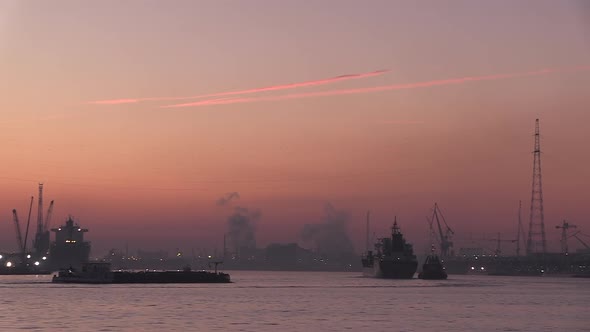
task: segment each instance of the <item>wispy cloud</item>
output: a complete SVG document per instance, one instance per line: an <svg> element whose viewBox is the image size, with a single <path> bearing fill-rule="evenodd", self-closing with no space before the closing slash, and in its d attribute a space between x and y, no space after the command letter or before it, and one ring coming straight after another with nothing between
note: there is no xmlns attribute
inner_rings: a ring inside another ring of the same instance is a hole
<svg viewBox="0 0 590 332"><path fill-rule="evenodd" d="M533 71L491 75L479 76L472 76L457 78L427 81L411 83L378 86L372 87L336 90L290 94L275 96L250 97L240 98L233 98L222 100L210 99L193 102L161 106L163 108L170 108L193 107L219 105L273 101L318 97L368 93L410 89L425 88L439 86L464 84L472 82L501 80L505 79L534 76L538 76L561 72L574 71L585 71L590 70L590 66L579 66L581 67L561 68L552 68Z"/></svg>
<svg viewBox="0 0 590 332"><path fill-rule="evenodd" d="M387 125L415 125L424 124L425 122L421 120L386 120L378 122L378 124Z"/></svg>
<svg viewBox="0 0 590 332"><path fill-rule="evenodd" d="M132 98L92 101L87 103L92 104L110 105L136 103L147 101L162 101L185 100L216 97L242 95L273 91L292 89L324 85L349 80L367 78L382 75L388 72L390 70L376 70L378 71L356 74L347 74L325 79L278 85L243 90L231 91L184 97L161 97L139 98Z"/></svg>

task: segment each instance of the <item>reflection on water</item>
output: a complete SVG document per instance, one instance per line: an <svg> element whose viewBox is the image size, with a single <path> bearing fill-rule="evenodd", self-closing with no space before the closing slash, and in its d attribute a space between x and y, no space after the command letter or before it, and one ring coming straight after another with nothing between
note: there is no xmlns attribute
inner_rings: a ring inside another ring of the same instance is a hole
<svg viewBox="0 0 590 332"><path fill-rule="evenodd" d="M354 273L278 272L231 271L233 284L132 285L67 285L50 283L51 276L0 276L0 331L23 330L122 331L196 330L201 331L472 331L574 331L588 330L587 302L590 297L590 279L531 277L453 276L446 281L406 280L385 280L360 277Z"/></svg>

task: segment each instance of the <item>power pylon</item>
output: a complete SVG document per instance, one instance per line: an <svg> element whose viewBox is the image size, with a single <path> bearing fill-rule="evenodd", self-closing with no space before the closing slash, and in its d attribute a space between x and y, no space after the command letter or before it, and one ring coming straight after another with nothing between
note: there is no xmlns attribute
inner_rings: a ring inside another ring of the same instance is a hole
<svg viewBox="0 0 590 332"><path fill-rule="evenodd" d="M546 240L544 224L543 196L542 187L541 158L539 120L540 119L536 119L534 139L534 150L533 175L529 225L529 229L527 245L527 255L538 254L544 254L547 252L546 247Z"/></svg>

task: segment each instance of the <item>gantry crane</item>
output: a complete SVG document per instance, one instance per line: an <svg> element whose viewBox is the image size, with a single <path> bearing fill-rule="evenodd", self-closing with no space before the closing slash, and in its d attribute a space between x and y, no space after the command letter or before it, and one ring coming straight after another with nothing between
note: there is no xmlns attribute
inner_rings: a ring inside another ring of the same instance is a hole
<svg viewBox="0 0 590 332"><path fill-rule="evenodd" d="M33 200L34 202L34 198L35 197L31 196L30 205L28 214L27 223L25 234L25 237L22 250L23 254L23 257L26 253L27 249L28 235L29 231L31 214L32 210Z"/></svg>
<svg viewBox="0 0 590 332"><path fill-rule="evenodd" d="M18 249L21 254L25 253L24 252L24 247L22 235L20 227L20 225L16 209L13 209L13 220L15 225L16 231Z"/></svg>
<svg viewBox="0 0 590 332"><path fill-rule="evenodd" d="M501 239L501 234L499 233L497 233L497 238L493 239L489 239L489 241L493 241L496 242L496 247L495 252L494 252L496 256L500 256L502 251L501 250L501 243L504 242L514 243L518 241L517 239L511 240L507 240Z"/></svg>
<svg viewBox="0 0 590 332"><path fill-rule="evenodd" d="M453 248L452 236L454 232L448 225L436 202L433 211L433 217L431 218L432 222L436 220L439 233L440 241L440 245L441 257L447 257L453 254L452 246ZM445 227L444 232L440 220L441 218Z"/></svg>
<svg viewBox="0 0 590 332"><path fill-rule="evenodd" d="M51 220L53 209L54 203L53 199L50 203L45 219L44 227L43 228L44 232L49 232L49 227Z"/></svg>
<svg viewBox="0 0 590 332"><path fill-rule="evenodd" d="M565 220L564 219L561 226L555 226L556 229L562 229L562 233L560 242L562 251L565 255L568 255L568 246L567 241L568 237L567 234L567 230L571 228L577 228L577 226L572 224L570 224Z"/></svg>
<svg viewBox="0 0 590 332"><path fill-rule="evenodd" d="M580 232L582 231L579 231L575 233L568 237L573 237L577 239L587 250L590 250L590 246L584 242L581 238L578 237L578 233L579 234L585 235Z"/></svg>

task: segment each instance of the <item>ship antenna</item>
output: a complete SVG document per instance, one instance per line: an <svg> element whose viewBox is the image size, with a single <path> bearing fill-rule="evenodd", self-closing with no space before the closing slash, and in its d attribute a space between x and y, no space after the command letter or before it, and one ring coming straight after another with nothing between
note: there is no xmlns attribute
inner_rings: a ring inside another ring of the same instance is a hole
<svg viewBox="0 0 590 332"><path fill-rule="evenodd" d="M394 216L394 223L392 229L392 234L396 234L399 233L399 228L397 224L397 216Z"/></svg>

